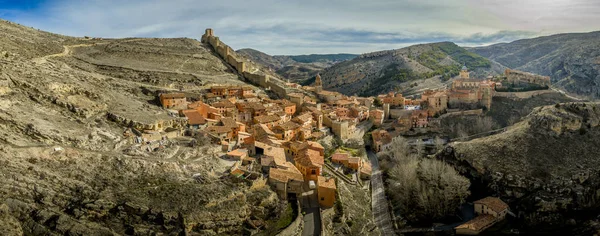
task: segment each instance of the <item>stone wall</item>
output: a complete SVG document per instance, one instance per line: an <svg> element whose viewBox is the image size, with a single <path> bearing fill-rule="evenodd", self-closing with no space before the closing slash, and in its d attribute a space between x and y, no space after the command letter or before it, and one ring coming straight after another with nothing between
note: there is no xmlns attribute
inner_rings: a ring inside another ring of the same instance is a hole
<svg viewBox="0 0 600 236"><path fill-rule="evenodd" d="M442 118L452 116L460 116L479 115L483 115L483 109L477 109L473 110L466 110L450 111L450 110L445 114L444 114L438 118Z"/></svg>
<svg viewBox="0 0 600 236"><path fill-rule="evenodd" d="M334 134L341 138L343 140L345 140L349 138L349 125L347 121L342 122L332 121L331 124L331 128Z"/></svg>
<svg viewBox="0 0 600 236"><path fill-rule="evenodd" d="M556 91L550 90L534 90L536 91L516 92L496 92L494 93L494 97L518 98L523 99L524 99L543 94L550 93L557 93Z"/></svg>
<svg viewBox="0 0 600 236"><path fill-rule="evenodd" d="M248 71L247 64L243 57L237 55L237 53L230 47L224 43L217 37L213 35L212 29L207 29L205 34L202 37L202 42L210 44L217 54L238 73L247 80L265 89L269 89L281 97L286 97L290 90L282 80L270 76L260 71Z"/></svg>
<svg viewBox="0 0 600 236"><path fill-rule="evenodd" d="M542 86L549 86L550 84L550 77L546 76L543 76L526 72L516 70L506 69L505 71L505 75L508 81L511 82L523 82L532 84L536 84Z"/></svg>
<svg viewBox="0 0 600 236"><path fill-rule="evenodd" d="M299 203L298 205L298 215L292 223L278 234L276 235L287 236L295 236L300 235L302 234L303 226L303 216L301 213L301 209Z"/></svg>

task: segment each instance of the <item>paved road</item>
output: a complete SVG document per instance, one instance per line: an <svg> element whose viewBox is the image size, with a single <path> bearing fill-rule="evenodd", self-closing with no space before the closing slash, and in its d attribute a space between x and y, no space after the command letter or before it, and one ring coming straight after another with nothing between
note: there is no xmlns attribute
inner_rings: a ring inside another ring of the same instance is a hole
<svg viewBox="0 0 600 236"><path fill-rule="evenodd" d="M304 226L302 236L317 236L321 235L321 226L320 205L319 207L316 191L312 191L311 194L303 194L300 199L300 201L302 208L302 212L306 212L303 218L304 222Z"/></svg>
<svg viewBox="0 0 600 236"><path fill-rule="evenodd" d="M367 153L371 162L372 168L372 176L371 180L372 194L372 211L375 223L380 230L382 235L395 235L388 207L388 203L385 191L381 172L379 168L378 160L376 154L369 150Z"/></svg>

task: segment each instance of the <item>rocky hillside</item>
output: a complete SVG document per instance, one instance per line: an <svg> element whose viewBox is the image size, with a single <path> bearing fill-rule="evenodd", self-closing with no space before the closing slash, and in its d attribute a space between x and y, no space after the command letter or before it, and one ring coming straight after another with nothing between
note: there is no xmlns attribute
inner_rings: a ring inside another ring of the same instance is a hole
<svg viewBox="0 0 600 236"><path fill-rule="evenodd" d="M164 148L153 152L141 151L133 141L122 134L126 126L146 127L162 121L166 125L177 127L181 123L157 105L155 98L160 91L181 91L192 94L212 84L231 84L242 83L234 73L206 46L193 39L88 39L67 37L40 31L5 21L0 22L0 153L0 235L97 235L205 234L238 235L264 225L268 219L277 218L283 209L275 194L262 183L253 186L228 180L225 173L232 163L221 157L218 149L207 145L193 148L183 145L190 141L185 139L164 143Z"/></svg>
<svg viewBox="0 0 600 236"><path fill-rule="evenodd" d="M535 232L564 232L572 235L577 230L584 230L583 236L592 233L590 225L595 225L600 209L600 173L598 166L600 162L600 103L563 103L555 105L535 108L532 113L503 133L466 142L454 143L437 157L439 157L455 165L461 173L471 178L474 187L472 191L475 198L491 195L498 196L509 203L511 209L518 217L519 227L526 231Z"/></svg>
<svg viewBox="0 0 600 236"><path fill-rule="evenodd" d="M543 75L550 76L555 86L564 88L568 92L593 98L600 98L600 30L599 32L583 33L563 34L520 40L510 43L505 43L482 47L469 48L468 50L495 61L507 67Z"/></svg>
<svg viewBox="0 0 600 236"><path fill-rule="evenodd" d="M352 60L339 63L325 70L322 74L324 86L327 89L341 92L345 94L372 95L378 94L395 89L408 89L415 82L434 77L436 82L431 85L433 87L437 86L441 87L443 82L458 74L463 64L479 75L486 75L502 69L480 56L465 50L453 43L447 42L417 45L395 50L383 51L364 54Z"/></svg>
<svg viewBox="0 0 600 236"><path fill-rule="evenodd" d="M292 82L295 82L303 84L311 84L314 80L315 75L324 69L342 61L349 60L354 58L358 55L350 54L318 54L291 56L272 56L253 49L241 49L236 52L262 65L266 68L269 68L276 73L286 79L288 79Z"/></svg>

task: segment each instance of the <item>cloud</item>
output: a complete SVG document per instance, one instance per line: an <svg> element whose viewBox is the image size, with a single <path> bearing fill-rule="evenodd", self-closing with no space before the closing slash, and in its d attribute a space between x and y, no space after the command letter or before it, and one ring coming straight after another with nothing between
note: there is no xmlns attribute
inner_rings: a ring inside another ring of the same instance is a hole
<svg viewBox="0 0 600 236"><path fill-rule="evenodd" d="M250 47L271 54L296 54L344 52L359 53L397 48L420 43L451 41L464 46L484 45L559 32L588 31L600 26L600 6L589 0L555 0L548 3L544 0L467 0L463 1L443 0L330 0L326 1L308 0L279 1L275 0L226 0L222 1L192 0L130 0L126 1L108 0L53 0L40 5L35 11L30 10L13 18L20 23L56 33L78 36L86 35L104 37L184 37L199 38L206 28L212 27L218 36L234 48ZM551 24L557 25L554 29Z"/></svg>

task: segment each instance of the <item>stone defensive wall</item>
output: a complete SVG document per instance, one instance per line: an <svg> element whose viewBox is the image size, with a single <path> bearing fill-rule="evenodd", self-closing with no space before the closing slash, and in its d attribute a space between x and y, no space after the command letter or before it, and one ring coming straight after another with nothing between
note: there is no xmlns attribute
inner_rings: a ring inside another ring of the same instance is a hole
<svg viewBox="0 0 600 236"><path fill-rule="evenodd" d="M283 98L287 98L287 94L294 92L295 90L286 86L285 82L277 78L268 75L255 68L248 68L251 63L244 58L240 56L230 47L215 36L212 29L206 29L205 34L201 37L201 42L209 44L222 59L228 64L235 69L237 73L250 82L259 86L265 89L273 91L274 93Z"/></svg>
<svg viewBox="0 0 600 236"><path fill-rule="evenodd" d="M541 86L548 86L551 84L549 76L543 76L526 72L516 70L506 69L505 71L505 75L508 81L513 82L523 82L540 85Z"/></svg>
<svg viewBox="0 0 600 236"><path fill-rule="evenodd" d="M558 92L551 90L534 90L536 91L516 92L496 92L494 93L494 97L498 97L515 98L524 99L543 94L556 93Z"/></svg>
<svg viewBox="0 0 600 236"><path fill-rule="evenodd" d="M479 116L483 115L483 109L466 110L450 109L449 109L446 114L441 115L439 118L451 117L458 116Z"/></svg>
<svg viewBox="0 0 600 236"><path fill-rule="evenodd" d="M343 140L345 140L349 138L349 123L346 121L341 121L343 122L331 120L332 119L327 116L323 116L323 125L324 125L331 128L333 133L339 137Z"/></svg>

